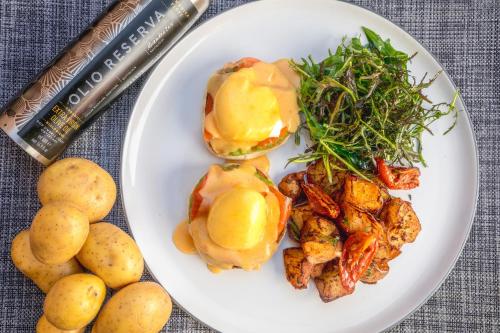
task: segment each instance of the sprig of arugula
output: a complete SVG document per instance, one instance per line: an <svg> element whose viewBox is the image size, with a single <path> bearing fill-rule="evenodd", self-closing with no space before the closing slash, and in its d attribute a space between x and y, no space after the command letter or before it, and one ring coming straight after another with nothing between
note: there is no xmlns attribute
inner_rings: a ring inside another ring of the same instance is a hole
<svg viewBox="0 0 500 333"><path fill-rule="evenodd" d="M368 43L364 46L358 36L349 41L345 38L334 54L330 51L328 56L318 63L310 56L299 63L292 61L291 65L301 77L301 84L299 90L299 105L304 120L300 128L309 134L312 144L304 154L291 158L288 162L309 162L322 159L331 178L331 169L347 169L364 178L369 178L375 171L375 158L380 157L390 163L408 167L418 163L426 165L422 152L421 135L426 131L432 134L428 126L441 117L452 114L455 118L453 124L445 133L449 132L456 124L457 114L455 103L458 96L458 91L450 103L433 104L424 94L423 90L431 85L441 72L427 80L425 76L418 83L407 69L407 64L414 57L395 49L388 40L384 40L370 29L362 27ZM301 140L297 131L296 142Z"/></svg>

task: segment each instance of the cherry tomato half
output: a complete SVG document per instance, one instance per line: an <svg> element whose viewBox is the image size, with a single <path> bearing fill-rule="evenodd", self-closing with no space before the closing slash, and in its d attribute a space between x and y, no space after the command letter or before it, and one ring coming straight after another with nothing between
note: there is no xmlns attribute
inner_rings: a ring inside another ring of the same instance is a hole
<svg viewBox="0 0 500 333"><path fill-rule="evenodd" d="M406 190L415 188L419 186L419 179L420 173L419 169L414 167L410 168L400 167L391 167L387 165L383 159L377 158L376 160L379 178L382 180L389 189L400 190Z"/></svg>
<svg viewBox="0 0 500 333"><path fill-rule="evenodd" d="M365 272L370 265L377 249L378 243L376 236L365 232L358 231L350 235L344 243L342 255L339 262L340 275L342 286L350 292L354 291L355 284Z"/></svg>

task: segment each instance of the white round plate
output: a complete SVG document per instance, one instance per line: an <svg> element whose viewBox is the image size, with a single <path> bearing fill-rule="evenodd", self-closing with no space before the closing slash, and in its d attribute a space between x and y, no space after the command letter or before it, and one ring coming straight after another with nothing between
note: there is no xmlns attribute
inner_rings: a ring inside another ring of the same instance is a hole
<svg viewBox="0 0 500 333"><path fill-rule="evenodd" d="M424 137L424 153L429 166L422 169L421 186L412 192L412 202L422 224L422 230L415 243L404 246L402 255L390 262L391 270L387 277L375 285L358 284L354 294L327 304L322 303L312 282L307 290L297 291L285 280L281 249L260 271L248 272L234 270L215 275L210 273L198 257L185 255L176 250L171 240L174 227L186 217L187 199L194 185L212 163L222 162L208 154L201 137L201 112L206 82L210 75L224 63L247 56L251 56L270 61L285 57L299 59L310 54L317 59L324 57L329 48L336 48L343 36L361 35L361 25L371 28L385 38L390 38L395 47L409 53L418 52L410 67L417 79L427 72L433 74L442 69L439 63L413 38L391 22L365 9L342 2L327 0L268 0L255 2L230 10L203 24L183 39L158 65L146 83L132 113L123 148L121 176L122 196L130 229L142 252L150 272L164 286L179 305L205 324L224 332L373 332L382 330L396 323L425 302L440 285L453 267L467 238L474 216L478 187L477 157L473 131L462 101L456 102L460 112L457 127L447 136L440 135L450 126L451 119L440 120L432 127L437 135ZM285 146L270 154L272 178L276 181L299 165L284 169L287 158L303 150L290 140ZM450 101L456 89L447 75L443 73L427 91L433 102ZM398 195L408 200L408 194L401 191Z"/></svg>

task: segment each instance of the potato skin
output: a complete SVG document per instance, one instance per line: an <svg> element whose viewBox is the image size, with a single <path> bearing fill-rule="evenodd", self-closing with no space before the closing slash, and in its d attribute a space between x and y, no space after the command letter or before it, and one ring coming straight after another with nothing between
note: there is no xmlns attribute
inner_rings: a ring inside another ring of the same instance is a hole
<svg viewBox="0 0 500 333"><path fill-rule="evenodd" d="M305 221L303 228L301 230L300 241L301 247L308 262L314 265L325 263L341 256L342 250L342 244L338 230L334 223L321 217L313 216Z"/></svg>
<svg viewBox="0 0 500 333"><path fill-rule="evenodd" d="M30 229L30 245L32 252L37 259L43 263L48 264L61 264L68 261L75 256L83 245L89 232L89 222L87 216L71 203L65 202L50 202L39 210L34 219Z"/></svg>
<svg viewBox="0 0 500 333"><path fill-rule="evenodd" d="M81 328L82 329L70 330L62 330L56 327L50 323L44 315L42 315L37 323L36 328L36 333L82 333L85 331L85 327Z"/></svg>
<svg viewBox="0 0 500 333"><path fill-rule="evenodd" d="M315 285L323 302L327 303L332 301L338 298L351 294L353 292L350 292L344 288L340 280L338 260L334 260L327 263L324 268L320 276L314 278Z"/></svg>
<svg viewBox="0 0 500 333"><path fill-rule="evenodd" d="M368 268L362 276L361 275L360 281L364 283L370 284L374 284L385 277L388 274L389 270L388 260L374 259Z"/></svg>
<svg viewBox="0 0 500 333"><path fill-rule="evenodd" d="M370 214L366 212L359 210L354 206L346 202L341 205L342 210L342 214L338 217L337 224L347 233L351 233L359 231L369 232L371 227L372 223L376 222L375 218Z"/></svg>
<svg viewBox="0 0 500 333"><path fill-rule="evenodd" d="M392 198L384 208L381 214L381 218L387 230L387 235L389 243L394 249L400 249L403 244L414 242L416 238L421 230L421 225L419 220L410 203L399 198Z"/></svg>
<svg viewBox="0 0 500 333"><path fill-rule="evenodd" d="M104 306L93 326L92 333L156 333L160 331L167 322L171 314L172 308L172 303L169 295L160 285L154 282L138 282L129 285L117 292Z"/></svg>
<svg viewBox="0 0 500 333"><path fill-rule="evenodd" d="M95 317L99 311L106 295L106 288L104 282L97 276L90 274L80 273L82 274L74 274L63 278L56 282L47 295L43 307L45 316L50 323L59 329L68 330L80 329L90 323Z"/></svg>
<svg viewBox="0 0 500 333"><path fill-rule="evenodd" d="M322 159L320 159L315 162L310 164L307 169L307 178L308 182L315 184L321 187L326 194L333 196L337 192L341 190L343 186L345 179L348 175L346 172L334 169L332 172L332 182L329 181L325 165ZM329 162L332 163L332 161Z"/></svg>
<svg viewBox="0 0 500 333"><path fill-rule="evenodd" d="M61 264L53 265L47 265L37 260L31 251L29 236L29 230L23 230L13 239L11 249L11 257L16 268L29 278L45 293L47 293L56 281L65 276L83 272L82 268L76 259L72 258L68 261Z"/></svg>
<svg viewBox="0 0 500 333"><path fill-rule="evenodd" d="M90 222L94 222L102 220L109 212L115 203L116 197L116 184L109 173L93 162L80 158L66 158L56 162L46 169L41 175L38 182L37 190L40 201L44 205L52 201L69 201L80 207L83 212L87 214Z"/></svg>
<svg viewBox="0 0 500 333"><path fill-rule="evenodd" d="M295 247L293 248L288 248L283 250L283 254L285 270L286 278L295 289L303 289L307 288L310 277L314 267L311 263L308 262L303 251L300 247Z"/></svg>
<svg viewBox="0 0 500 333"><path fill-rule="evenodd" d="M101 222L90 225L90 231L86 241L77 256L78 261L86 268L101 278L107 286L114 289L119 288L131 283L139 281L143 273L144 264L142 255L134 240L126 233L115 225L105 222Z"/></svg>
<svg viewBox="0 0 500 333"><path fill-rule="evenodd" d="M346 177L344 185L343 201L354 206L360 210L376 214L381 210L384 204L390 197L386 189L372 182L350 175Z"/></svg>

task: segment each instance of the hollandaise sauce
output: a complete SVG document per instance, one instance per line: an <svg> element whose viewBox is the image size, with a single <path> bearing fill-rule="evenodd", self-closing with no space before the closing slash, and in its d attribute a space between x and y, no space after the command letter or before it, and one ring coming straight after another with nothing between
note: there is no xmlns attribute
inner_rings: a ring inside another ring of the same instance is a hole
<svg viewBox="0 0 500 333"><path fill-rule="evenodd" d="M177 225L174 231L172 239L174 244L179 251L185 254L196 254L197 252L196 248L194 245L193 239L189 233L188 226L188 221L186 220Z"/></svg>
<svg viewBox="0 0 500 333"><path fill-rule="evenodd" d="M246 160L227 160L228 163L237 163L241 165L249 165L253 166L261 171L265 174L269 174L270 166L270 162L267 156L263 155L258 157Z"/></svg>
<svg viewBox="0 0 500 333"><path fill-rule="evenodd" d="M287 58L273 63L267 63L257 60L248 67L242 68L238 67L231 71L226 68L215 73L209 80L207 87L207 102L205 107L204 138L210 148L218 155L237 157L254 152L263 151L273 148L284 142L288 135L296 131L300 122L298 111L297 96L296 90L299 83L299 77L289 66Z"/></svg>

